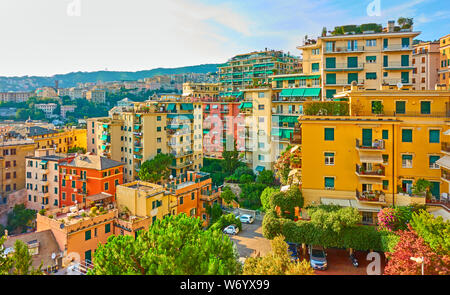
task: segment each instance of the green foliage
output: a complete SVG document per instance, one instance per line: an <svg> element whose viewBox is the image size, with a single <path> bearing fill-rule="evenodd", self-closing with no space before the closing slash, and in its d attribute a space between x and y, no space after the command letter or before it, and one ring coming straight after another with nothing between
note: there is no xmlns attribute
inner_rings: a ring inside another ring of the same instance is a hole
<svg viewBox="0 0 450 295"><path fill-rule="evenodd" d="M36 219L36 213L34 210L26 209L24 204L19 204L14 206L13 211L8 214L8 221L7 228L10 233L22 233L26 232L26 226L32 226L32 221Z"/></svg>
<svg viewBox="0 0 450 295"><path fill-rule="evenodd" d="M217 230L221 231L226 227L229 225L235 225L240 229L238 230L242 231L242 224L239 218L237 218L234 214L230 213L230 214L220 216L220 218L215 222L211 225L210 229L213 230Z"/></svg>
<svg viewBox="0 0 450 295"><path fill-rule="evenodd" d="M239 184L240 189L241 187L240 201L240 205L244 208L251 209L255 210L260 208L261 206L261 202L260 197L263 191L267 186L264 184L259 183L255 183L249 182L251 183L243 183Z"/></svg>
<svg viewBox="0 0 450 295"><path fill-rule="evenodd" d="M229 187L225 187L221 193L221 197L224 202L228 205L234 200L236 200L236 196L235 195Z"/></svg>
<svg viewBox="0 0 450 295"><path fill-rule="evenodd" d="M86 149L81 147L73 147L68 149L68 153L75 153L84 154L86 153Z"/></svg>
<svg viewBox="0 0 450 295"><path fill-rule="evenodd" d="M29 252L28 247L25 243L20 240L16 240L14 247L14 253L8 256L4 253L6 249L4 247L4 242L6 241L6 237L4 236L0 238L0 275L39 275L43 273L41 269L42 268L42 264L36 269L32 267L32 256Z"/></svg>
<svg viewBox="0 0 450 295"><path fill-rule="evenodd" d="M212 206L207 205L206 209L207 211L207 212L211 218L211 223L215 223L222 215L222 210L219 204L215 204Z"/></svg>
<svg viewBox="0 0 450 295"><path fill-rule="evenodd" d="M252 176L247 174L244 174L240 176L239 181L241 184L245 184L253 182L253 180L254 180Z"/></svg>
<svg viewBox="0 0 450 295"><path fill-rule="evenodd" d="M423 238L426 243L428 243L431 248L439 254L446 255L450 252L450 221L444 221L441 216L436 217L436 218L429 213L424 210L419 210L421 211L412 213L412 218L410 223L412 228L416 231L419 236Z"/></svg>
<svg viewBox="0 0 450 295"><path fill-rule="evenodd" d="M304 200L300 190L297 186L293 185L287 192L280 192L272 194L269 199L270 208L274 209L279 206L281 215L283 218L287 218L293 220L295 216L295 207L303 208Z"/></svg>
<svg viewBox="0 0 450 295"><path fill-rule="evenodd" d="M348 207L342 207L337 210L331 211L327 211L322 209L312 210L307 211L311 219L310 223L311 222L318 228L325 230L331 230L335 232L341 232L345 228L354 226L361 222L361 216L356 208Z"/></svg>
<svg viewBox="0 0 450 295"><path fill-rule="evenodd" d="M223 165L224 160L222 159L216 159L204 158L203 165L201 169L202 172L205 172L210 173L212 181L213 184L217 186L221 186L224 182L225 179L231 175L231 173L223 171Z"/></svg>
<svg viewBox="0 0 450 295"><path fill-rule="evenodd" d="M381 231L380 234L381 243L382 247L385 251L383 252L393 252L396 246L400 239L400 237L395 233L388 231Z"/></svg>
<svg viewBox="0 0 450 295"><path fill-rule="evenodd" d="M236 145L236 141L234 141L233 151L227 151L225 145L222 154L223 160L221 163L223 172L224 172L230 175L231 174L238 168L240 164L239 157L239 153L237 150Z"/></svg>
<svg viewBox="0 0 450 295"><path fill-rule="evenodd" d="M130 274L153 275L233 275L240 274L241 268L233 243L227 236L216 230L202 230L202 221L197 218L192 218L180 213L180 215L170 216L152 225L148 231L141 232L136 239L131 236L110 236L107 243L98 247L93 258L94 268L87 274L102 275L117 275Z"/></svg>
<svg viewBox="0 0 450 295"><path fill-rule="evenodd" d="M6 240L6 236L0 236L0 275L8 275L13 265L13 262L11 258L9 257L4 253L6 249L5 248L3 245Z"/></svg>
<svg viewBox="0 0 450 295"><path fill-rule="evenodd" d="M161 153L156 155L153 159L145 161L141 166L138 176L142 181L157 182L161 180L161 179L165 179L169 177L170 173L169 166L175 158L172 154L165 154Z"/></svg>
<svg viewBox="0 0 450 295"><path fill-rule="evenodd" d="M431 182L425 179L421 178L422 179L418 179L412 187L412 193L416 195L418 195L424 193L425 193L430 190L432 186Z"/></svg>
<svg viewBox="0 0 450 295"><path fill-rule="evenodd" d="M273 187L266 187L262 193L260 199L261 199L261 203L263 207L266 211L270 209L271 207L270 203L270 199L271 195L279 191L279 188Z"/></svg>
<svg viewBox="0 0 450 295"><path fill-rule="evenodd" d="M327 116L349 116L349 104L346 102L313 102L304 105L304 115L311 115L320 116L318 115Z"/></svg>
<svg viewBox="0 0 450 295"><path fill-rule="evenodd" d="M259 183L265 184L267 186L271 186L273 185L275 180L273 171L271 170L262 170L257 177L256 182Z"/></svg>

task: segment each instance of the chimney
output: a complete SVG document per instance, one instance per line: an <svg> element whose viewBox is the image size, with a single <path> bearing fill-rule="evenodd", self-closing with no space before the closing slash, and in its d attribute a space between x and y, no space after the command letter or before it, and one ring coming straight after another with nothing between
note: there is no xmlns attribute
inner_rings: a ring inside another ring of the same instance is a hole
<svg viewBox="0 0 450 295"><path fill-rule="evenodd" d="M395 20L390 20L389 22L388 20L388 24L387 26L388 32L394 32L395 22Z"/></svg>

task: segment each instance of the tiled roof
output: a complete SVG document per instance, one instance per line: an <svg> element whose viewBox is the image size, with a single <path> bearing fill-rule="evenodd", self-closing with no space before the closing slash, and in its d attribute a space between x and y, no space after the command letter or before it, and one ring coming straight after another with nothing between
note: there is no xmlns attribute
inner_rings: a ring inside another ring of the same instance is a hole
<svg viewBox="0 0 450 295"><path fill-rule="evenodd" d="M85 155L79 155L72 160L63 162L60 165L73 167L84 168L99 170L103 170L124 165L124 163L107 158L96 155L83 154Z"/></svg>

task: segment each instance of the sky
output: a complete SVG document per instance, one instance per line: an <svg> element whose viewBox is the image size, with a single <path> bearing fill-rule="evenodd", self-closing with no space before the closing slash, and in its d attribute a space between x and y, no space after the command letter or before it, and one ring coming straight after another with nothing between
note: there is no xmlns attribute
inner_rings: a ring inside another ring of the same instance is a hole
<svg viewBox="0 0 450 295"><path fill-rule="evenodd" d="M414 17L414 30L423 32L417 37L422 40L436 40L443 35L450 34L450 1L446 0L255 0L226 1L208 0L0 0L0 76L47 76L72 72L106 70L129 71L146 70L159 67L169 68L210 63L223 63L235 55L265 48L280 50L296 55L301 55L296 46L301 45L304 36L317 37L325 26L330 31L337 25L359 24L373 22L386 26L388 20L396 20L400 17ZM368 10L368 6L381 8Z"/></svg>

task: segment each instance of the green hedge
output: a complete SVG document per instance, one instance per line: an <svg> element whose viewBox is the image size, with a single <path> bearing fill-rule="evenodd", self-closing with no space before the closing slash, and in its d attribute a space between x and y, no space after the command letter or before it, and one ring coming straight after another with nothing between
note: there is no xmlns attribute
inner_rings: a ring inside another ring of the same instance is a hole
<svg viewBox="0 0 450 295"><path fill-rule="evenodd" d="M392 245L395 241L394 238L383 232L379 232L374 226L355 226L343 228L339 233L331 230L324 230L316 226L312 223L308 221L300 220L296 222L286 219L276 217L274 211L269 211L265 216L263 222L263 235L270 240L281 233L289 242L301 244L302 243L316 245L321 245L325 247L346 248L350 248L363 251L371 250L385 252L391 249Z"/></svg>
<svg viewBox="0 0 450 295"><path fill-rule="evenodd" d="M348 102L315 102L311 103L305 104L304 114L307 115L311 115L315 116L319 115L328 116L348 116L349 114L349 106Z"/></svg>
<svg viewBox="0 0 450 295"><path fill-rule="evenodd" d="M217 230L216 229L221 231L226 227L229 225L234 224L238 227L241 232L242 230L242 224L239 218L237 218L234 214L230 213L231 214L223 215L215 222L215 223L211 225L210 229L215 230Z"/></svg>

